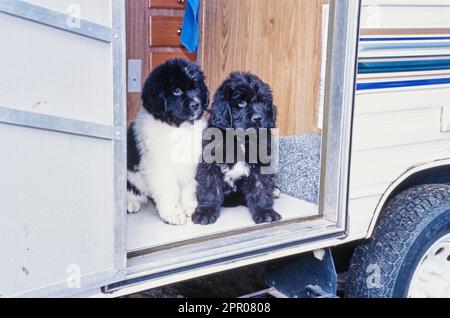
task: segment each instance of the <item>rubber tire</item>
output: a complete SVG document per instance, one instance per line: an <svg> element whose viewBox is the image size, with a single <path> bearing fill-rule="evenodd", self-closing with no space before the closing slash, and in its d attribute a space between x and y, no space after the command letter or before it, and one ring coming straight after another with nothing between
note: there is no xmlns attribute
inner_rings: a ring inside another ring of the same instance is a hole
<svg viewBox="0 0 450 318"><path fill-rule="evenodd" d="M355 249L346 278L345 297L354 298L407 298L409 287L416 268L428 249L438 240L450 232L450 186L445 184L428 184L411 188L397 195L388 203L376 225L372 238ZM369 288L368 282L374 282L374 271L378 274L379 280Z"/></svg>

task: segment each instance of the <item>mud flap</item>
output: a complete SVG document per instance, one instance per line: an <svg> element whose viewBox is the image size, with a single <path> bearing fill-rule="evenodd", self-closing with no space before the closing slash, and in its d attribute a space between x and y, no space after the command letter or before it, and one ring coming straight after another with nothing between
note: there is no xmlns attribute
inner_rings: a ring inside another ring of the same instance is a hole
<svg viewBox="0 0 450 318"><path fill-rule="evenodd" d="M311 253L306 253L278 261L272 262L266 267L266 284L274 289L281 294L289 298L331 298L336 297L337 287L337 276L332 254L330 249L326 249Z"/></svg>

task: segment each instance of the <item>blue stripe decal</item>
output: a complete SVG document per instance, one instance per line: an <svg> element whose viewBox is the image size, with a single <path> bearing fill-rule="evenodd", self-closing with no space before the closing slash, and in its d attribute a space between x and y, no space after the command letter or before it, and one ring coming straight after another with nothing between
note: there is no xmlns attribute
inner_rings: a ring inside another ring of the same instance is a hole
<svg viewBox="0 0 450 318"><path fill-rule="evenodd" d="M424 58L435 58L446 57L450 58L450 55L446 54L438 54L434 55L423 55L397 56L384 56L364 57L360 57L359 60L374 60L393 59L405 59Z"/></svg>
<svg viewBox="0 0 450 318"><path fill-rule="evenodd" d="M405 61L381 62L360 62L358 65L358 72L361 74L382 73L393 72L401 72L422 71L445 70L450 69L450 59L445 60L427 60Z"/></svg>
<svg viewBox="0 0 450 318"><path fill-rule="evenodd" d="M443 78L439 79L421 80L401 81L389 82L367 83L363 83L357 84L357 91L370 90L393 88L413 87L422 86L437 85L450 84L450 78Z"/></svg>
<svg viewBox="0 0 450 318"><path fill-rule="evenodd" d="M446 40L450 40L450 37L401 37L394 37L390 38L361 38L360 41L367 42L387 41L427 41Z"/></svg>

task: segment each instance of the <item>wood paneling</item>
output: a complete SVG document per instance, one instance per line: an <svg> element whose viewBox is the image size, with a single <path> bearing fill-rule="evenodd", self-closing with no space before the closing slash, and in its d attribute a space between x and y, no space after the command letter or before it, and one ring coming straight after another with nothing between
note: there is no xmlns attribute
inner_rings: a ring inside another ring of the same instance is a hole
<svg viewBox="0 0 450 318"><path fill-rule="evenodd" d="M148 4L148 0L134 0L130 1L125 1L126 7L126 19L127 59L141 59L143 64L142 69L142 84L148 74L147 72L150 68L148 39L149 37L148 18L149 20ZM134 119L141 105L141 93L127 93L127 111L128 125Z"/></svg>
<svg viewBox="0 0 450 318"><path fill-rule="evenodd" d="M282 135L296 135L318 131L317 122L321 60L322 6L324 0L209 0L203 2L202 19L201 63L205 71L210 89L213 93L230 71L252 71L272 86L276 104L279 110L278 126Z"/></svg>
<svg viewBox="0 0 450 318"><path fill-rule="evenodd" d="M195 63L196 61L196 54L194 53L190 53L185 50L179 50L181 51L169 52L151 52L150 61L151 61L150 65L151 69L152 69L161 64L165 62L166 60L174 58L182 58L187 59Z"/></svg>
<svg viewBox="0 0 450 318"><path fill-rule="evenodd" d="M185 9L187 0L149 0L149 8L159 8L178 9ZM132 0L130 1L134 1L136 0Z"/></svg>
<svg viewBox="0 0 450 318"><path fill-rule="evenodd" d="M168 46L173 47L181 47L180 40L180 33L183 20L183 17L173 16L149 16L150 28L150 46L155 46L164 47Z"/></svg>

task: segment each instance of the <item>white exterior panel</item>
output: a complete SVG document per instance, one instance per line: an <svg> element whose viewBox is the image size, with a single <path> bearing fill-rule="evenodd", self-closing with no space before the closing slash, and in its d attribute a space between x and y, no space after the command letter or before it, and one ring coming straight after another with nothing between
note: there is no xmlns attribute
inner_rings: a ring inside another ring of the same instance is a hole
<svg viewBox="0 0 450 318"><path fill-rule="evenodd" d="M0 235L0 255L2 255L0 281L0 294L9 296L41 288L50 284L61 284L67 288L66 279L71 283L71 275L79 268L81 277L107 270L112 272L114 261L114 226L113 222L114 206L114 186L113 173L114 167L112 142L109 141L6 125L0 125L0 148L2 152L0 195L0 209L2 216ZM86 283L81 279L80 286Z"/></svg>
<svg viewBox="0 0 450 318"><path fill-rule="evenodd" d="M112 14L111 0L23 0L25 2L43 7L75 18L78 18L108 27L112 26Z"/></svg>
<svg viewBox="0 0 450 318"><path fill-rule="evenodd" d="M15 17L0 13L0 66L2 78L0 92L0 106L9 108L108 125L112 125L113 113L113 92L111 44L95 40Z"/></svg>
<svg viewBox="0 0 450 318"><path fill-rule="evenodd" d="M362 5L361 28L450 28L450 0L363 0Z"/></svg>
<svg viewBox="0 0 450 318"><path fill-rule="evenodd" d="M441 132L441 124L442 108L450 104L450 87L435 87L431 89L386 90L382 92L359 93L356 98L353 137L353 147L350 180L350 222L352 235L366 235L368 227L380 200L391 184L413 167L439 160L450 158L450 132Z"/></svg>
<svg viewBox="0 0 450 318"><path fill-rule="evenodd" d="M0 0L0 147L1 151L0 216L0 296L71 296L123 279L126 265L125 230L126 153L124 4L123 0L70 1L74 5L80 5L87 16L79 29L73 29L64 22L70 18L64 8L69 1L22 1Z"/></svg>
<svg viewBox="0 0 450 318"><path fill-rule="evenodd" d="M361 37L359 57L360 61L365 68L358 76L358 88L355 104L349 198L349 240L370 236L382 208L391 191L412 171L420 171L422 167L433 167L435 161L446 162L450 157L450 134L443 128L445 111L450 105L450 85L448 81L450 74L448 68L428 68L416 69L422 60L434 61L447 59L450 51L450 0L363 0L362 4L361 27L363 31ZM385 63L384 70L366 68L371 63ZM406 67L400 70L394 70L402 63L410 63L410 68ZM399 87L392 88L392 82Z"/></svg>

